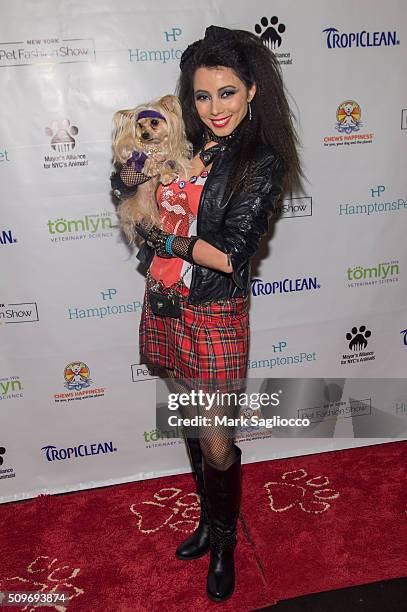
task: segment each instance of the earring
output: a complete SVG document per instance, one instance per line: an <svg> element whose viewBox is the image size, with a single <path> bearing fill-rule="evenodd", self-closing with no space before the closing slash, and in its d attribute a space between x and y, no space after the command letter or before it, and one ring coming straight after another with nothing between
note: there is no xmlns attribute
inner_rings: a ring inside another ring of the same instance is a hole
<svg viewBox="0 0 407 612"><path fill-rule="evenodd" d="M250 101L248 102L249 118L249 122L252 118L252 112L251 108Z"/></svg>

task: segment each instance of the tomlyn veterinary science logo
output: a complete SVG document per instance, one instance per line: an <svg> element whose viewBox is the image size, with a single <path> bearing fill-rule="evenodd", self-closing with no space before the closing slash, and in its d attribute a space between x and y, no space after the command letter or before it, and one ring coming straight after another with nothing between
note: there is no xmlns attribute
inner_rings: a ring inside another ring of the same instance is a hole
<svg viewBox="0 0 407 612"><path fill-rule="evenodd" d="M325 136L323 140L324 146L329 147L335 147L347 145L362 144L369 144L373 143L374 133L359 133L363 124L361 120L362 114L361 108L358 102L354 100L349 99L340 103L336 111L336 121L335 128L340 135Z"/></svg>

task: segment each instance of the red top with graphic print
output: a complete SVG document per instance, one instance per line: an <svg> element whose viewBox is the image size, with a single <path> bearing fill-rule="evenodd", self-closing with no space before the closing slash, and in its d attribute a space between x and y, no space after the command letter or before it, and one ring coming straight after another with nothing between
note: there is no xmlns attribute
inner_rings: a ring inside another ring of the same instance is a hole
<svg viewBox="0 0 407 612"><path fill-rule="evenodd" d="M163 231L177 235L184 236L196 235L196 219L201 193L208 174L205 170L198 177L194 176L187 180L181 180L177 178L168 186L160 185L157 191L157 199ZM154 255L150 268L150 274L156 280L161 280L166 287L171 286L181 278L187 287L189 287L192 274L192 265L178 257L164 258Z"/></svg>

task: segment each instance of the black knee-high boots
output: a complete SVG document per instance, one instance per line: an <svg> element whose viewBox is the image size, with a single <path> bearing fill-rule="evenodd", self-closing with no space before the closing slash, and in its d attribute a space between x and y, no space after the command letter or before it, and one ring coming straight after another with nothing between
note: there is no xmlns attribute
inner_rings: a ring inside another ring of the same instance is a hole
<svg viewBox="0 0 407 612"><path fill-rule="evenodd" d="M185 540L177 547L175 555L179 560L188 560L198 558L206 554L209 550L209 519L206 500L203 472L202 455L199 439L186 437L186 441L191 460L194 470L194 476L196 481L197 489L200 498L201 510L200 520L197 529Z"/></svg>
<svg viewBox="0 0 407 612"><path fill-rule="evenodd" d="M210 599L217 602L223 601L233 594L235 583L234 551L237 541L237 523L239 512L241 488L241 449L234 444L236 456L234 463L226 470L218 470L203 459L203 473L207 505L210 522L210 560L207 578L207 594Z"/></svg>

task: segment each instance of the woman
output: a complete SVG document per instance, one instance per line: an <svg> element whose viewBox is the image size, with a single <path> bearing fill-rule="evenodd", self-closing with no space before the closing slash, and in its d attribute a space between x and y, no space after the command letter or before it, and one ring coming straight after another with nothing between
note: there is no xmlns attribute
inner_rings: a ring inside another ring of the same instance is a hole
<svg viewBox="0 0 407 612"><path fill-rule="evenodd" d="M157 193L161 218L165 219L164 230L153 226L137 256L148 268L147 287L140 328L140 351L149 362L163 366L177 388L238 389L246 375L250 331L248 309L250 259L257 250L261 237L268 231L268 218L282 192L293 185L301 174L296 148L297 140L285 94L279 66L271 51L254 35L248 32L211 26L206 29L205 37L189 46L182 55L177 93L181 102L187 137L193 145L194 153L189 177L184 181L176 180L168 187L160 187ZM240 500L240 478L241 450L233 443L233 428L202 426L194 437L187 436L187 444L194 469L201 506L201 514L198 529L177 547L176 557L187 561L211 552L207 580L207 594L213 601L222 601L231 596L235 585L234 552ZM237 416L236 406L224 406L220 403L211 406L209 411L198 407L198 414ZM171 216L169 210L179 211L181 203L182 215L188 214L188 231L180 235L176 212ZM183 408L183 415L191 416L197 408ZM160 316L160 306L168 315Z"/></svg>

